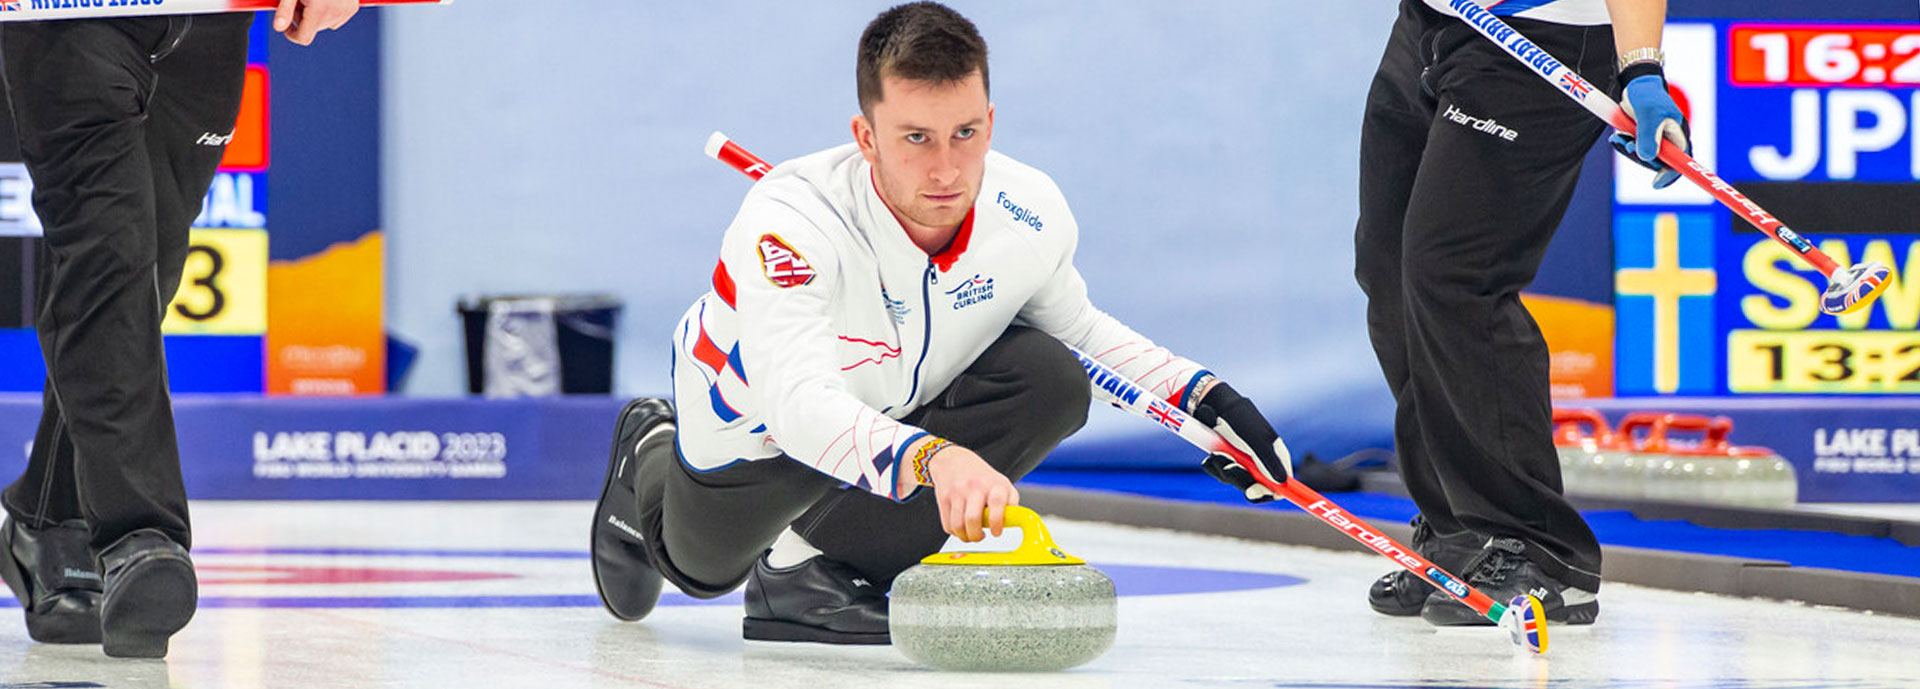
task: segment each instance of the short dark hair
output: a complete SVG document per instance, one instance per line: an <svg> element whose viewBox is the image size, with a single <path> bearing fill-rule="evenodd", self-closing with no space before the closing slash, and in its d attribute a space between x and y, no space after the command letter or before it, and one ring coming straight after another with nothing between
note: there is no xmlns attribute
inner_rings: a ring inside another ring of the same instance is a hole
<svg viewBox="0 0 1920 689"><path fill-rule="evenodd" d="M937 2L923 1L896 6L881 13L865 29L860 39L856 71L858 99L862 112L870 114L872 104L882 100L882 79L887 76L948 85L961 81L977 70L985 88L988 83L987 46L973 23L957 12Z"/></svg>

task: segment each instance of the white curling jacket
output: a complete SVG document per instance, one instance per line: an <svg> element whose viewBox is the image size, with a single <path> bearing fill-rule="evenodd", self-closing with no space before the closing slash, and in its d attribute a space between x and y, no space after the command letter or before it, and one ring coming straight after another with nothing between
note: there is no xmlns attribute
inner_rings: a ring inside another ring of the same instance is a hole
<svg viewBox="0 0 1920 689"><path fill-rule="evenodd" d="M676 328L673 369L681 454L695 471L713 471L735 462L788 456L846 483L897 501L896 480L905 448L926 432L896 420L930 402L1016 321L1050 334L1140 383L1148 393L1180 405L1203 370L1199 365L1169 353L1093 306L1073 262L1078 228L1058 188L1047 175L999 153L988 153L978 201L949 248L931 257L913 243L876 192L870 166L852 143L779 164L751 189L723 238L713 289L696 300Z"/></svg>

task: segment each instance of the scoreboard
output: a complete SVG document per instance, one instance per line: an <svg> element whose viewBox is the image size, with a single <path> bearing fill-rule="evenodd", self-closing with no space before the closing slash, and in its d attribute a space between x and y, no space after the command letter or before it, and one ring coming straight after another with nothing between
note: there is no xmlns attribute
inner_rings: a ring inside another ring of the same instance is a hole
<svg viewBox="0 0 1920 689"><path fill-rule="evenodd" d="M1875 259L1893 268L1892 284L1870 308L1834 317L1817 307L1826 278L1686 182L1661 190L1650 189L1651 173L1623 159L1616 159L1613 206L1616 393L1622 396L1657 395L1831 394L1872 395L1920 393L1920 204L1920 24L1715 20L1670 22L1664 41L1671 84L1692 125L1696 157L1843 265Z"/></svg>

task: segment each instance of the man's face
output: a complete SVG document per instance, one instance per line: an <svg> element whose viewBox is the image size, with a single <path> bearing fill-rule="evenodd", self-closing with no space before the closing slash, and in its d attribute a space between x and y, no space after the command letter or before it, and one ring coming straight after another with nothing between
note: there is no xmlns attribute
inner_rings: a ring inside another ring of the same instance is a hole
<svg viewBox="0 0 1920 689"><path fill-rule="evenodd" d="M851 125L865 159L873 166L878 190L898 219L909 229L937 230L958 226L978 196L991 137L993 110L978 71L958 83L938 84L889 76L882 79L881 101L871 104L871 116L856 115Z"/></svg>

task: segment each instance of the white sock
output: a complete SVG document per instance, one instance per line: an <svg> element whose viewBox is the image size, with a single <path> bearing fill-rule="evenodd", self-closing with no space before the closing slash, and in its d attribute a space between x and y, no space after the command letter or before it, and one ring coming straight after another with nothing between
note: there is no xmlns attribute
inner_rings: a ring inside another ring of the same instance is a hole
<svg viewBox="0 0 1920 689"><path fill-rule="evenodd" d="M767 556L769 566L775 568L787 568L800 564L823 552L814 547L789 527L777 537Z"/></svg>

